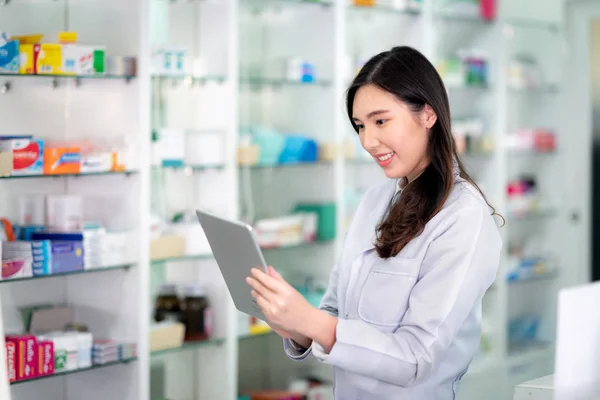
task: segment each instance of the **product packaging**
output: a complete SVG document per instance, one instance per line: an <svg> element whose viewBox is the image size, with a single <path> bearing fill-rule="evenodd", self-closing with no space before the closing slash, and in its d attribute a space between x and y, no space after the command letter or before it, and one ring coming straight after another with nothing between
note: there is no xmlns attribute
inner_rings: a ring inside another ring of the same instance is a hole
<svg viewBox="0 0 600 400"><path fill-rule="evenodd" d="M62 46L61 44L47 43L41 43L36 65L37 74L52 75L61 75L63 70Z"/></svg>
<svg viewBox="0 0 600 400"><path fill-rule="evenodd" d="M46 146L44 153L44 174L49 175L72 174L79 174L81 171L81 151L79 147L72 147Z"/></svg>
<svg viewBox="0 0 600 400"><path fill-rule="evenodd" d="M33 240L49 240L51 244L51 266L52 274L56 274L80 271L84 270L84 259L83 240L81 234L42 233L33 234Z"/></svg>
<svg viewBox="0 0 600 400"><path fill-rule="evenodd" d="M44 144L43 139L36 139L27 136L19 137L4 137L0 136L0 152L12 152L13 163L11 175L34 175L43 174Z"/></svg>
<svg viewBox="0 0 600 400"><path fill-rule="evenodd" d="M17 350L16 343L7 341L5 342L7 369L9 383L14 383L17 379L17 372L16 368L17 358Z"/></svg>
<svg viewBox="0 0 600 400"><path fill-rule="evenodd" d="M20 74L37 74L38 57L40 52L41 46L40 44L20 44Z"/></svg>
<svg viewBox="0 0 600 400"><path fill-rule="evenodd" d="M63 45L62 51L63 63L63 74L68 75L76 75L80 76L85 75L89 75L104 74L106 69L106 52L104 47L99 46L95 46L75 44Z"/></svg>
<svg viewBox="0 0 600 400"><path fill-rule="evenodd" d="M38 341L38 363L39 361L38 370L39 376L43 376L52 375L54 372L54 345L52 341Z"/></svg>
<svg viewBox="0 0 600 400"><path fill-rule="evenodd" d="M19 42L16 40L10 40L6 33L0 33L0 73L19 74Z"/></svg>
<svg viewBox="0 0 600 400"><path fill-rule="evenodd" d="M14 343L16 350L16 377L17 381L33 378L37 376L36 362L37 358L37 345L35 336L29 335L24 335L20 336L6 336L6 343Z"/></svg>
<svg viewBox="0 0 600 400"><path fill-rule="evenodd" d="M93 337L91 333L87 332L77 332L73 334L76 336L78 352L77 353L77 364L78 368L87 368L92 366L92 355Z"/></svg>

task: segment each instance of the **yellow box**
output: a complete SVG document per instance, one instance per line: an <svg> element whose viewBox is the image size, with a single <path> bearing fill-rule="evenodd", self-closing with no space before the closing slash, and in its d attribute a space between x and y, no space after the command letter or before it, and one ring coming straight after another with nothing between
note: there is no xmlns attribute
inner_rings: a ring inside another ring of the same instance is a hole
<svg viewBox="0 0 600 400"><path fill-rule="evenodd" d="M39 54L40 46L39 44L21 44L19 48L20 58L20 74L36 74L37 58Z"/></svg>
<svg viewBox="0 0 600 400"><path fill-rule="evenodd" d="M58 37L60 43L77 43L77 32L59 32Z"/></svg>
<svg viewBox="0 0 600 400"><path fill-rule="evenodd" d="M54 75L62 75L62 45L55 44L44 43L40 45L40 51L37 60L37 74Z"/></svg>

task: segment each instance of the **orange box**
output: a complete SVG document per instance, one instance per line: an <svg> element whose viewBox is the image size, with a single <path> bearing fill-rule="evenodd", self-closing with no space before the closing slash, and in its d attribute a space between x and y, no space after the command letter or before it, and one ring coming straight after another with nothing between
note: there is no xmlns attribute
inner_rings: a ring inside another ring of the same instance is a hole
<svg viewBox="0 0 600 400"><path fill-rule="evenodd" d="M81 171L81 147L47 147L44 151L44 174L50 175L71 174L79 174Z"/></svg>

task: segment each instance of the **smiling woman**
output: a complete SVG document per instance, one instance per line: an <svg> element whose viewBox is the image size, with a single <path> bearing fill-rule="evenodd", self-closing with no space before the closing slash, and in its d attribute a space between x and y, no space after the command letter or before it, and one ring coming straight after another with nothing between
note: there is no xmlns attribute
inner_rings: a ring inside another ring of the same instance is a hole
<svg viewBox="0 0 600 400"><path fill-rule="evenodd" d="M318 309L311 306L271 266L268 272L254 271L248 282L253 288L253 294L269 323L283 337L286 354L294 360L302 360L312 352L317 359L334 366L336 371L335 398L340 399L449 400L455 398L455 386L461 379L478 349L481 333L482 297L496 278L502 243L493 215L494 211L477 186L464 170L451 134L449 105L444 86L436 70L424 56L412 48L398 47L374 57L366 63L350 87L347 98L348 114L363 146L383 169L390 182L371 188L365 195L348 230L341 256L331 276L327 291Z"/></svg>

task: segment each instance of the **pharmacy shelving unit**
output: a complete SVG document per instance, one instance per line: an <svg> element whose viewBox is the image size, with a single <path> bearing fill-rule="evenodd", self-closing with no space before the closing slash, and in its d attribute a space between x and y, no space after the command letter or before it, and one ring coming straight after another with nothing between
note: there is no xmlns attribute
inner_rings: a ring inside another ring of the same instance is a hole
<svg viewBox="0 0 600 400"><path fill-rule="evenodd" d="M23 328L19 307L42 303L68 304L74 306L76 320L87 325L97 338L110 338L138 344L141 356L124 362L57 374L48 378L20 382L7 388L4 372L0 384L0 397L7 398L5 392L10 393L13 400L37 399L42 397L71 399L82 398L96 399L115 398L134 400L147 397L147 358L145 350L146 324L141 312L146 306L146 292L148 249L148 211L147 202L148 160L149 145L143 132L148 132L147 85L141 77L146 69L145 62L141 60L138 74L131 76L80 77L0 76L1 133L5 135L28 134L57 141L90 138L103 142L109 139L124 139L137 154L127 173L106 173L50 177L30 176L0 179L1 215L15 221L19 212L18 201L21 196L56 194L78 194L84 197L85 218L99 221L110 230L129 230L135 232L136 241L129 244L135 257L134 263L91 272L15 281L0 281L2 311L1 338L6 333L20 333ZM68 30L78 31L80 42L107 46L108 55L146 57L144 53L146 37L143 33L148 13L145 2L134 1L123 4L118 1L63 1L23 0L2 3L0 7L0 29L11 34L43 33L45 40L56 41L58 32Z"/></svg>
<svg viewBox="0 0 600 400"><path fill-rule="evenodd" d="M345 0L319 2L295 0L142 0L126 2L114 0L11 0L0 7L0 29L15 33L41 32L51 39L62 29L78 30L81 42L106 44L109 54L138 56L137 76L100 79L0 76L1 134L28 133L44 137L126 136L136 148L137 162L130 173L50 178L0 179L0 214L14 219L21 194L76 193L104 200L99 217L112 228L136 230L138 241L132 244L138 257L136 264L96 272L0 284L4 332L19 330L18 306L42 302L66 302L80 307L77 320L88 323L97 334L137 342L139 358L128 363L9 387L13 400L38 399L41 393L51 398L77 399L236 398L239 390L286 386L292 378L311 373L331 378L331 369L315 362L291 363L284 357L278 336L240 337L238 315L229 299L215 263L209 254L149 260L150 224L156 214L164 217L183 210L206 208L233 218L279 216L300 200L335 202L337 237L335 241L264 251L269 263L295 279L311 276L326 282L341 245L341 239L362 191L384 177L375 165L360 152L348 159L339 152L334 160L313 165L272 168L239 168L236 159L239 131L249 124L260 124L285 132L305 133L320 142L339 145L356 141L344 111L344 92L355 71L366 58L393 45L407 44L417 47L434 62L467 47L481 49L491 64L489 84L477 87L454 85L448 88L454 117L481 116L495 146L484 155L465 155L465 162L507 223L501 230L506 244L498 279L484 299L483 315L490 348L477 356L461 387L464 398L509 400L513 384L550 373L553 362L553 325L557 289L580 282L590 264L573 243L589 234L576 221L582 201L576 198L578 182L565 176L577 176L576 156L565 138L576 137L561 112L565 78L560 67L567 57L564 48L564 6L562 0L498 0L497 18L489 23L463 13L448 13L448 0L424 0L419 9L401 10L385 7L355 7ZM152 303L160 282L204 283L215 309L215 334L212 340L150 355L148 344ZM221 131L225 139L223 164L159 169L151 163L151 131L168 128ZM558 271L539 280L512 285L506 284L510 244L522 245L530 254L556 256ZM506 183L524 172L536 175L544 202L542 211L517 217L509 213ZM515 154L507 149L507 134L518 128L554 128L558 135L558 150L551 155ZM155 73L151 67L151 50L160 45L186 48L199 63L183 76ZM305 84L261 74L275 58L301 56L316 64L317 82ZM514 55L525 52L537 57L544 77L543 85L525 90L514 90L506 72ZM517 348L508 343L508 320L524 312L536 312L540 320L541 341Z"/></svg>

